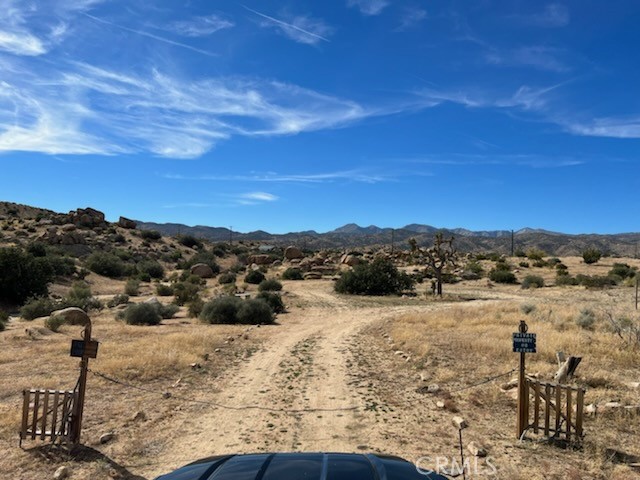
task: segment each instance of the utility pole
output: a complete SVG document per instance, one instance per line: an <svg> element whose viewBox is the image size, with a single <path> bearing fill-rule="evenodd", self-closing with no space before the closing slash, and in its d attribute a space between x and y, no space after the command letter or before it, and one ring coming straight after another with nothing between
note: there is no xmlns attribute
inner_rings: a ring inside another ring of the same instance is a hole
<svg viewBox="0 0 640 480"><path fill-rule="evenodd" d="M512 228L511 233L511 257L514 257L514 231Z"/></svg>
<svg viewBox="0 0 640 480"><path fill-rule="evenodd" d="M395 229L392 228L391 235L391 252L393 255L394 250L395 234Z"/></svg>
<svg viewBox="0 0 640 480"><path fill-rule="evenodd" d="M233 227L231 225L229 228L229 243L231 247L233 239L232 241L233 229L232 231Z"/></svg>

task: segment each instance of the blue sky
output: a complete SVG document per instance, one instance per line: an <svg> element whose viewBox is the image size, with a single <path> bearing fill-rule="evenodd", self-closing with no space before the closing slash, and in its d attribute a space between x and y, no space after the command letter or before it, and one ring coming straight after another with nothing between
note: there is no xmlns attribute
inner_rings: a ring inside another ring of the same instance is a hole
<svg viewBox="0 0 640 480"><path fill-rule="evenodd" d="M640 2L575 0L566 2L480 0L471 2L445 0L216 1L0 0L0 199L66 211L87 205L104 211L112 221L120 215L149 221L228 226L238 231L265 230L278 233L311 229L327 231L349 222L394 227L415 223L480 230L534 227L571 233L639 231L637 216L640 199L638 156L640 149Z"/></svg>

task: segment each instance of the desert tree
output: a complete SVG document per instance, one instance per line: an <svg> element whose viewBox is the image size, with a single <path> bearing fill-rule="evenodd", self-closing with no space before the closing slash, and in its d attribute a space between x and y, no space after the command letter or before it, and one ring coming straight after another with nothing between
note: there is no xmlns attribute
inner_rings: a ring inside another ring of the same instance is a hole
<svg viewBox="0 0 640 480"><path fill-rule="evenodd" d="M433 272L436 278L436 295L442 296L443 274L448 267L455 267L456 255L456 251L453 245L454 237L444 238L443 233L437 233L434 239L433 247L423 250L424 257L428 266Z"/></svg>

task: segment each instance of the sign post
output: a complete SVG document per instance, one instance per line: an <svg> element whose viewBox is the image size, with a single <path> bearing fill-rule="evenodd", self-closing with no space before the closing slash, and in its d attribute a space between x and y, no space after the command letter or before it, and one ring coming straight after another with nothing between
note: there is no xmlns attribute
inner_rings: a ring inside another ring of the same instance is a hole
<svg viewBox="0 0 640 480"><path fill-rule="evenodd" d="M74 411L72 417L70 436L71 441L74 445L79 443L80 441L87 377L89 358L96 358L99 343L91 338L92 325L90 319L83 330L83 340L72 340L70 356L75 357L81 357L80 368L80 375L78 383L78 391L76 401L73 408Z"/></svg>
<svg viewBox="0 0 640 480"><path fill-rule="evenodd" d="M518 387L518 405L517 428L517 435L519 439L528 426L528 394L525 375L526 374L525 353L536 353L536 335L532 333L527 333L528 327L525 321L521 319L519 327L519 332L513 334L513 352L520 353Z"/></svg>

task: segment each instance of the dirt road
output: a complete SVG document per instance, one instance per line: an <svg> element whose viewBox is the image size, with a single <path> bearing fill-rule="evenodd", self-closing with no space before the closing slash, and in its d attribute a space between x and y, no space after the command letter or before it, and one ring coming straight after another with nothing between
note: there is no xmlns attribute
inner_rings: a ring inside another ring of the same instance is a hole
<svg viewBox="0 0 640 480"><path fill-rule="evenodd" d="M290 312L279 317L280 326L266 327L271 329L263 348L237 367L228 371L216 381L216 393L212 392L206 398L232 408L201 407L199 414L172 428L175 437L156 461L167 470L203 456L232 452L281 451L347 451L372 450L372 443L380 444L381 435L378 416L364 373L358 369L353 347L360 331L374 322L412 310L430 308L426 306L394 306L354 308L332 292L330 282L289 282L286 287ZM398 445L391 445L387 438L385 450L398 452ZM151 476L162 472L155 469L141 473Z"/></svg>

